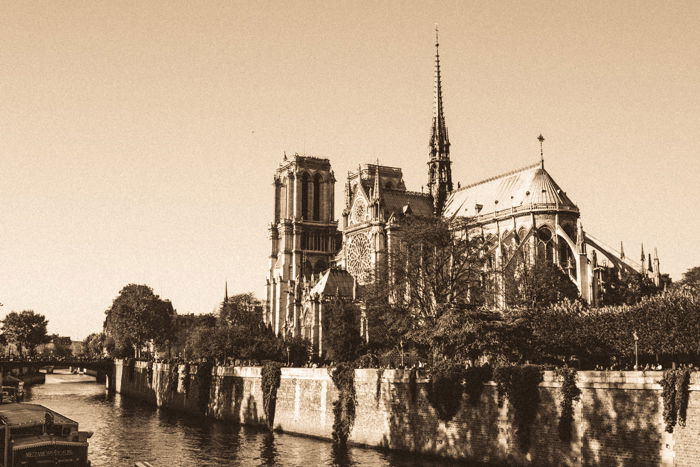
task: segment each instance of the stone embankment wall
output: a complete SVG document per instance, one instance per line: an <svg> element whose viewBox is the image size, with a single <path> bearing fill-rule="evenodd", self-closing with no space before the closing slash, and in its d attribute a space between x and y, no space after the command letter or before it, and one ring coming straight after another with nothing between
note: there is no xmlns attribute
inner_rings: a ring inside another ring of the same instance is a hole
<svg viewBox="0 0 700 467"><path fill-rule="evenodd" d="M661 465L700 466L700 376L696 372L691 380L686 426L676 426L673 433L665 433L660 381L663 372L579 372L577 385L582 391L581 401L574 403L573 438L569 444L560 441L558 433L560 382L551 372L546 372L539 389L540 401L537 416L531 427L531 446L527 455L519 451L513 432L513 425L507 402L498 408L496 386L491 383L486 384L478 405L470 406L466 395L456 416L448 423L440 421L426 397L425 379L419 377L411 385L409 371L363 369L355 371L355 386L357 397L357 414L349 441L359 444L490 463L546 465ZM111 388L124 395L141 398L156 405L248 425L265 425L259 367L204 367L137 362L127 365L118 361L109 383ZM333 403L339 395L326 369L282 368L281 386L277 393L275 428L288 432L330 439L334 420Z"/></svg>

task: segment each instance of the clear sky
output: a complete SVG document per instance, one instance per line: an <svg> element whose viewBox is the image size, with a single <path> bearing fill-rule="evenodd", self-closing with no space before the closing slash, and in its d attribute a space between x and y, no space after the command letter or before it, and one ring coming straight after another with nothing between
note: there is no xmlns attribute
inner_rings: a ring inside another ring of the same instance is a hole
<svg viewBox="0 0 700 467"><path fill-rule="evenodd" d="M426 163L433 95L434 23L439 23L445 106L452 149L454 179L466 184L538 161L538 133L544 134L546 168L581 209L584 229L612 245L624 239L626 254L637 259L642 241L647 249L658 247L662 270L677 280L687 268L700 265L699 232L700 64L700 2L605 1L305 2L42 1L22 2L4 0L0 2L0 303L0 317L12 310L34 309L49 318L49 331L80 338L101 328L105 311L122 286L132 282L149 284L181 312L211 312L223 298L225 279L231 292L254 291L262 297L269 250L267 227L273 213L272 175L285 150L330 158L338 180L336 199L340 199L346 172L364 161L402 167L409 189L418 190L427 181Z"/></svg>

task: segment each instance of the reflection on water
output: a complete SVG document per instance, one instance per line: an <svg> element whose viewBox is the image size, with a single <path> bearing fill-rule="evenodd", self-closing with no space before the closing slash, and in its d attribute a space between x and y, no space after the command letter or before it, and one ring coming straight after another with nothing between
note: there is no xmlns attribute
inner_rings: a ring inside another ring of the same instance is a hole
<svg viewBox="0 0 700 467"><path fill-rule="evenodd" d="M391 454L370 449L352 448L346 452L336 453L331 443L313 439L264 431L246 427L241 427L152 407L142 402L112 394L107 394L102 384L96 384L93 377L65 374L47 375L46 384L28 388L26 401L44 405L78 422L81 429L95 432L90 440L89 457L94 466L132 466L137 461L149 461L155 466L216 466L221 465L268 466L368 465L375 466L446 465L445 461L422 459L415 456Z"/></svg>

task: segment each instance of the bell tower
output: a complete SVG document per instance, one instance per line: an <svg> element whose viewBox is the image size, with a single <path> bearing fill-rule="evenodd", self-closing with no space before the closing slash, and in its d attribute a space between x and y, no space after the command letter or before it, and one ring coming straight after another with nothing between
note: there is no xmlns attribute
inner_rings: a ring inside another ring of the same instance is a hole
<svg viewBox="0 0 700 467"><path fill-rule="evenodd" d="M297 336L299 330L299 291L302 284L328 268L337 250L337 223L334 219L334 187L335 179L329 160L296 154L288 158L286 154L274 174L274 218L268 228L271 245L267 283L267 303L265 319L277 335L290 333Z"/></svg>
<svg viewBox="0 0 700 467"><path fill-rule="evenodd" d="M429 160L428 164L429 172L428 189L433 199L434 215L441 215L449 192L453 190L451 173L450 146L447 128L445 122L441 83L438 30L436 25L435 35L435 45L436 49L435 62L435 80L434 111L431 135L429 145Z"/></svg>

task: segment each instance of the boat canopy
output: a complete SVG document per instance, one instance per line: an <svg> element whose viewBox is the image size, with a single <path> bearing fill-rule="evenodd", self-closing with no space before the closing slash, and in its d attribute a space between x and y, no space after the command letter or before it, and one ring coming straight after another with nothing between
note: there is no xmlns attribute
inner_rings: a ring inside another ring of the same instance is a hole
<svg viewBox="0 0 700 467"><path fill-rule="evenodd" d="M38 404L14 403L8 404L0 404L0 418L4 424L13 427L22 427L40 425L46 424L46 414L50 414L53 418L52 423L56 425L74 425L77 429L78 423L50 409Z"/></svg>

